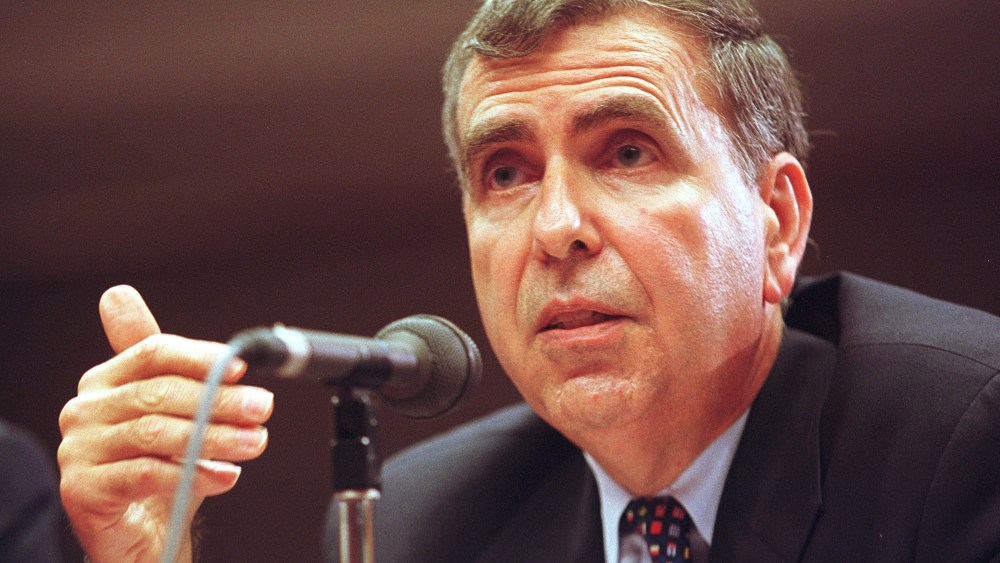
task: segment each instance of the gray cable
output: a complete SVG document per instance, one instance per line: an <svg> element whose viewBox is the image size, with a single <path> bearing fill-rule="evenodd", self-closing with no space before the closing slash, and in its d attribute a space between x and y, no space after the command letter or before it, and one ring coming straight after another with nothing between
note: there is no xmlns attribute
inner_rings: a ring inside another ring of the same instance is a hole
<svg viewBox="0 0 1000 563"><path fill-rule="evenodd" d="M181 480L177 486L173 503L167 540L160 563L175 563L179 554L184 533L183 529L185 517L191 497L196 469L216 393L228 366L240 354L240 347L230 342L229 350L214 363L206 376L205 383L196 415L194 428L188 442L185 455Z"/></svg>

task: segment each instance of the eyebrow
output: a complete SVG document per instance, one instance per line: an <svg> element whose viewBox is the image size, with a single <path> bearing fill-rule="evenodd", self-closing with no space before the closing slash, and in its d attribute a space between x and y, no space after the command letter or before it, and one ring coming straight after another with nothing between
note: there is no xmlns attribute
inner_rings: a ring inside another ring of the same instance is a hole
<svg viewBox="0 0 1000 563"><path fill-rule="evenodd" d="M674 133L675 128L663 110L658 104L647 98L633 95L623 94L605 99L589 110L575 117L573 121L573 133L583 133L615 121L630 121L648 125L658 130Z"/></svg>
<svg viewBox="0 0 1000 563"><path fill-rule="evenodd" d="M644 97L626 94L620 94L603 100L595 106L573 118L572 129L575 134L587 132L615 121L627 121L648 126L667 135L673 143L679 143L680 136L675 125L657 103ZM463 170L467 171L473 160L494 145L512 142L533 141L535 136L530 122L523 119L499 119L474 125L466 132L461 152L461 163Z"/></svg>
<svg viewBox="0 0 1000 563"><path fill-rule="evenodd" d="M504 143L524 141L532 141L535 137L530 125L527 121L519 119L506 119L490 121L475 125L468 130L462 143L461 162L463 169L467 171L472 161L491 146Z"/></svg>
<svg viewBox="0 0 1000 563"><path fill-rule="evenodd" d="M585 133L611 123L632 123L649 129L652 134L659 137L664 141L673 161L679 166L690 165L690 153L684 148L686 144L677 121L657 102L646 97L630 94L619 94L606 98L588 110L574 117L572 127L575 134Z"/></svg>

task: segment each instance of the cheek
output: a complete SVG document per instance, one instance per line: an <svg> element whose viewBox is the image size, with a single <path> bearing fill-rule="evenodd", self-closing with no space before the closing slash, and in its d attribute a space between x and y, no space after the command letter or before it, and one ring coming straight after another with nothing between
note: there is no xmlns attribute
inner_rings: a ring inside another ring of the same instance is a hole
<svg viewBox="0 0 1000 563"><path fill-rule="evenodd" d="M699 268L703 282L698 297L705 311L702 322L713 328L717 345L730 349L739 349L747 345L747 340L757 333L762 313L764 273L766 269L762 228L752 200L716 200L702 212L702 220L706 241L706 254Z"/></svg>
<svg viewBox="0 0 1000 563"><path fill-rule="evenodd" d="M746 198L730 203L723 202L719 211L718 225L728 230L716 231L724 234L718 245L723 258L731 264L729 270L743 282L746 293L756 298L762 297L764 274L767 266L765 245L766 233L765 217L761 212L761 202L755 197L748 194Z"/></svg>
<svg viewBox="0 0 1000 563"><path fill-rule="evenodd" d="M491 237L489 233L470 225L468 232L468 236L471 270L475 293L484 321L492 318L490 305L495 299L493 293L497 288L495 281L497 274L492 267L494 262L492 258L496 252L497 241L496 237Z"/></svg>
<svg viewBox="0 0 1000 563"><path fill-rule="evenodd" d="M669 291L678 291L697 282L712 254L709 225L705 210L707 204L691 192L688 198L675 197L665 205L656 205L637 209L635 216L628 219L617 232L623 233L616 245L631 254L627 259L636 275L642 280L647 291L652 294L660 293L665 289Z"/></svg>
<svg viewBox="0 0 1000 563"><path fill-rule="evenodd" d="M520 266L523 262L518 249L518 237L493 223L474 219L467 219L467 231L474 288L484 327L492 345L498 352L505 347L500 339L512 335L516 304L516 300L520 279Z"/></svg>
<svg viewBox="0 0 1000 563"><path fill-rule="evenodd" d="M699 197L692 191L690 197L673 199L670 206L652 207L638 210L624 244L631 248L628 260L650 295L659 318L669 319L667 325L690 334L712 334L704 328L735 319L746 320L750 305L758 301L762 288L763 256L760 227L746 201L735 202L713 197Z"/></svg>

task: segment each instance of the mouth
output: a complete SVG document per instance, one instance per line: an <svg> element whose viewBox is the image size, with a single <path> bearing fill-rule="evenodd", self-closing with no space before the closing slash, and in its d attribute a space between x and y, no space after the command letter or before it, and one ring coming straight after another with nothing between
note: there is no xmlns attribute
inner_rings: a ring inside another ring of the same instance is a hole
<svg viewBox="0 0 1000 563"><path fill-rule="evenodd" d="M596 325L619 318L618 316L606 314L590 310L576 310L560 313L554 316L541 328L539 332L545 332L555 330L572 330Z"/></svg>

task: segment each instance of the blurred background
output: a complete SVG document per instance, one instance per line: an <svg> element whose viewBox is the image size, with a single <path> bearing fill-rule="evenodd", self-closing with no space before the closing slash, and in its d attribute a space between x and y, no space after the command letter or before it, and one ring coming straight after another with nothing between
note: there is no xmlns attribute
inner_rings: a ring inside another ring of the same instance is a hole
<svg viewBox="0 0 1000 563"><path fill-rule="evenodd" d="M131 283L143 293L165 331L223 341L241 329L275 322L365 336L394 320L420 311L447 316L487 348L472 293L458 197L439 132L439 69L449 46L475 7L472 1L223 2L116 4L6 1L0 7L0 416L28 428L45 442L54 461L59 436L57 416L85 369L110 357L96 311L100 294L112 284ZM808 168L817 206L807 274L847 269L1000 315L1000 195L997 188L1000 123L1000 3L990 0L943 2L927 0L767 0L759 5L801 74L807 91L815 149ZM247 465L235 491L205 503L204 561L320 561L320 533L329 494L329 391L312 382L258 381L277 392L269 452ZM431 421L411 421L382 410L382 446L385 454L518 399L488 349L481 391L461 412ZM67 530L66 553L80 559Z"/></svg>

